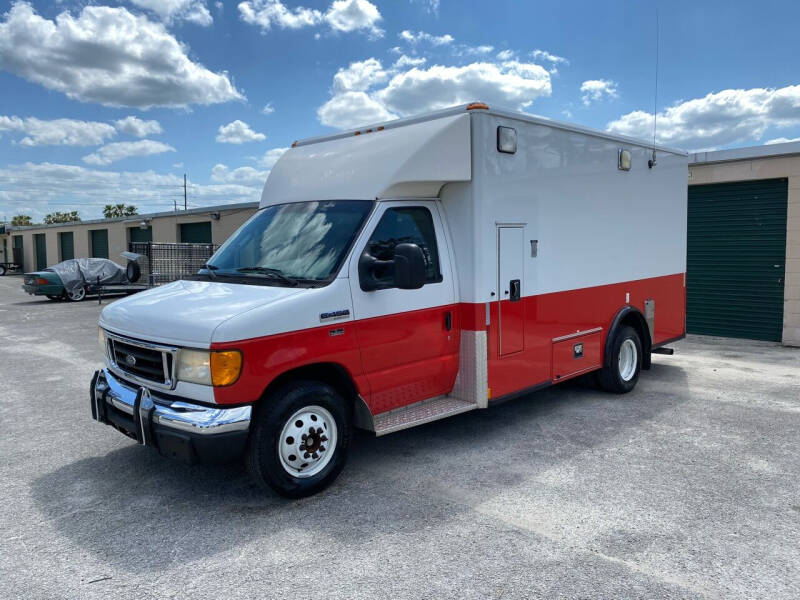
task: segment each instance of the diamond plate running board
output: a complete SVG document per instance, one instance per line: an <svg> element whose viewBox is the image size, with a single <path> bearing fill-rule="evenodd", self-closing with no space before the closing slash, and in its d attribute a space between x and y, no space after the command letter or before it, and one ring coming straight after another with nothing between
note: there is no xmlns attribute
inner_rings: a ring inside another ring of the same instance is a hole
<svg viewBox="0 0 800 600"><path fill-rule="evenodd" d="M375 435L379 436L469 411L478 408L477 404L447 396L440 396L375 415L374 417Z"/></svg>

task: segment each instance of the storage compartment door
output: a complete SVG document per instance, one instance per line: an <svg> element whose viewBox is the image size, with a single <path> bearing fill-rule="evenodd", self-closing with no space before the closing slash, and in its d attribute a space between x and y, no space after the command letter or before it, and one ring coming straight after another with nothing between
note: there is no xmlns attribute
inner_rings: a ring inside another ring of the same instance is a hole
<svg viewBox="0 0 800 600"><path fill-rule="evenodd" d="M524 242L524 227L520 226L504 226L498 227L498 267L499 279L498 283L499 303L499 352L500 356L521 352L524 348L524 302L523 298Z"/></svg>
<svg viewBox="0 0 800 600"><path fill-rule="evenodd" d="M553 380L556 381L581 374L601 367L602 330L587 331L586 334L553 339Z"/></svg>

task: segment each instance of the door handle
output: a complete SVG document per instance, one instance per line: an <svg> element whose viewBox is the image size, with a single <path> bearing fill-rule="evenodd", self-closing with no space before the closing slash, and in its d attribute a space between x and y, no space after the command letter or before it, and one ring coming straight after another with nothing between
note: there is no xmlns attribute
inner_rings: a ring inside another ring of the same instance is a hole
<svg viewBox="0 0 800 600"><path fill-rule="evenodd" d="M510 301L514 302L521 300L521 283L519 279L515 279L510 281L510 288L511 292L510 297Z"/></svg>
<svg viewBox="0 0 800 600"><path fill-rule="evenodd" d="M445 327L446 331L450 331L452 328L452 316L451 311L447 311L445 314Z"/></svg>

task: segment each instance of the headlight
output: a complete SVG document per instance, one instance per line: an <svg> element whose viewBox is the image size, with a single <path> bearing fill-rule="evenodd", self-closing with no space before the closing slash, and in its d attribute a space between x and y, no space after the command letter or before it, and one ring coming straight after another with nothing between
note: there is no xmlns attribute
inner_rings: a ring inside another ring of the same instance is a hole
<svg viewBox="0 0 800 600"><path fill-rule="evenodd" d="M98 328L98 344L102 353L104 357L108 358L108 347L106 335L102 328Z"/></svg>
<svg viewBox="0 0 800 600"><path fill-rule="evenodd" d="M212 351L181 349L178 354L177 376L178 380L193 383L218 387L230 385L237 381L241 371L242 361L242 354L238 351Z"/></svg>

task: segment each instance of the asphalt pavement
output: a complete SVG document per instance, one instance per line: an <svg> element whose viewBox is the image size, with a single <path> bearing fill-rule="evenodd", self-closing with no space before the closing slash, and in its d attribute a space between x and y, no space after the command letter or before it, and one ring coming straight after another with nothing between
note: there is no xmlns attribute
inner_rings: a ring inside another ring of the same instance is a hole
<svg viewBox="0 0 800 600"><path fill-rule="evenodd" d="M256 488L239 465L213 467L191 466L167 459L91 419L87 392L92 374L100 365L96 323L100 308L94 299L78 303L53 302L24 295L19 276L0 277L0 491L0 598L300 598L329 600L359 598L799 598L800 587L800 350L769 343L693 336L674 345L675 356L657 356L632 394L607 395L579 382L564 384L500 405L379 438L359 433L352 446L349 463L333 487L312 498L291 502Z"/></svg>

